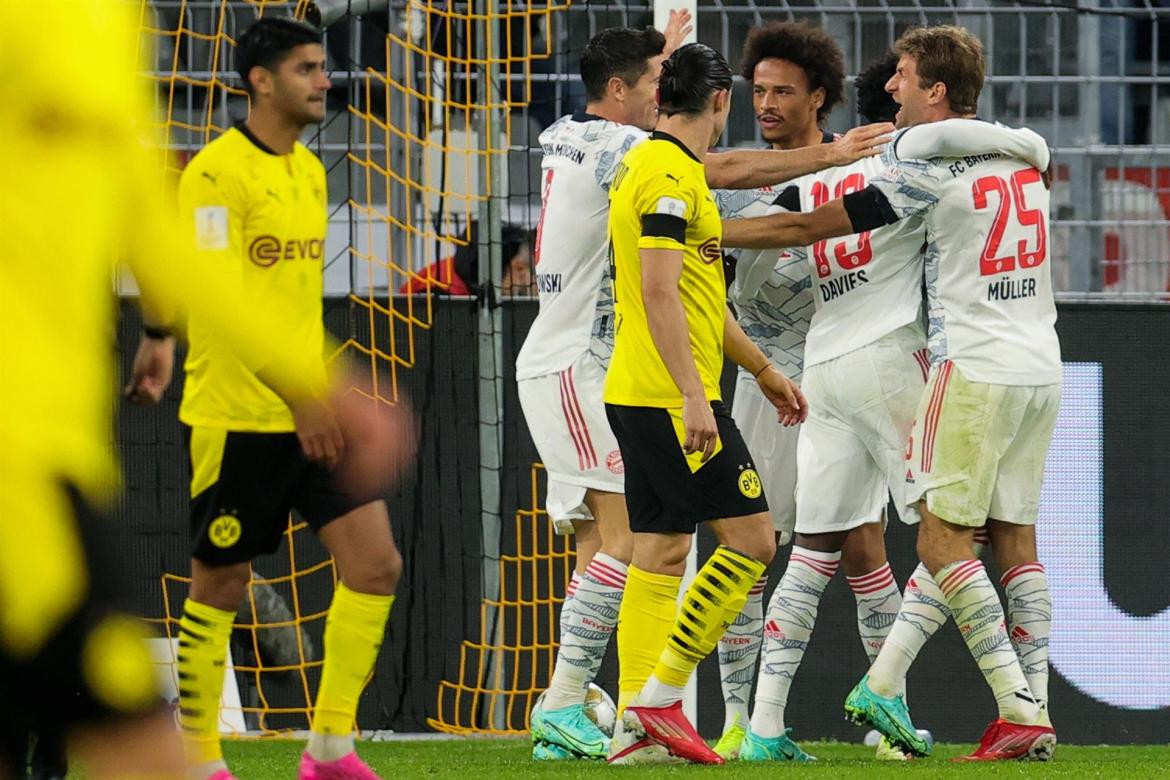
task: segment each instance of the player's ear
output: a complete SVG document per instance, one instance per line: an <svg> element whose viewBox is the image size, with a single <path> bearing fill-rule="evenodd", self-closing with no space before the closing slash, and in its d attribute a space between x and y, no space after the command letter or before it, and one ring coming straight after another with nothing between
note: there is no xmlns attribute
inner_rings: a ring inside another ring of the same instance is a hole
<svg viewBox="0 0 1170 780"><path fill-rule="evenodd" d="M628 88L624 80L619 76L612 76L607 83L607 92L620 102L624 102L626 96L626 92Z"/></svg>
<svg viewBox="0 0 1170 780"><path fill-rule="evenodd" d="M810 93L812 104L815 110L819 111L824 104L826 97L826 91L823 87L819 87Z"/></svg>
<svg viewBox="0 0 1170 780"><path fill-rule="evenodd" d="M715 114L722 114L730 101L730 90L721 89L716 91L713 96L713 103L712 107Z"/></svg>
<svg viewBox="0 0 1170 780"><path fill-rule="evenodd" d="M947 99L947 87L945 83L941 81L937 81L932 85L928 91L928 101L931 105L940 103Z"/></svg>
<svg viewBox="0 0 1170 780"><path fill-rule="evenodd" d="M273 73L266 68L260 65L254 65L250 70L248 74L248 80L251 86L251 91L253 95L268 95L272 93L272 89Z"/></svg>

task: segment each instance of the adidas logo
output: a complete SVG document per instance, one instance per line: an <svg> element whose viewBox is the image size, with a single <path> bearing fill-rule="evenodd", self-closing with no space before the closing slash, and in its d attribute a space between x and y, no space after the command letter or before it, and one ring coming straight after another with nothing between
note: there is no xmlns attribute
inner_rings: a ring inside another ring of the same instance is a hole
<svg viewBox="0 0 1170 780"><path fill-rule="evenodd" d="M915 484L915 479L913 473L909 468L906 473L906 482L910 484Z"/></svg>
<svg viewBox="0 0 1170 780"><path fill-rule="evenodd" d="M1034 641L1034 637L1025 629L1021 626L1016 626L1010 633L1010 638L1013 643L1026 643Z"/></svg>
<svg viewBox="0 0 1170 780"><path fill-rule="evenodd" d="M911 578L908 582L907 586L909 590L916 593L920 593L920 589L915 579Z"/></svg>
<svg viewBox="0 0 1170 780"><path fill-rule="evenodd" d="M769 639L780 640L785 640L785 635L778 623L774 620L770 620L765 624L764 631L764 636Z"/></svg>

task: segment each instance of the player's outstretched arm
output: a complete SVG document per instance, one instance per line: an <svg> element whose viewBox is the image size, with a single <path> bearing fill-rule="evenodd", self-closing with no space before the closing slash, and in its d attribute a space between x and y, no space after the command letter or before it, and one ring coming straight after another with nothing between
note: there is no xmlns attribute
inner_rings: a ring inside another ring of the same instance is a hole
<svg viewBox="0 0 1170 780"><path fill-rule="evenodd" d="M881 154L894 129L890 123L878 123L852 129L836 141L795 150L738 150L708 154L705 159L707 182L711 188L742 189L773 185L828 168L848 164L860 159Z"/></svg>
<svg viewBox="0 0 1170 780"><path fill-rule="evenodd" d="M750 248L757 249L808 246L820 240L859 232L852 224L842 199L836 199L811 212L793 213L774 207L768 209L775 212L761 217L723 221L723 231L722 246L729 248Z"/></svg>
<svg viewBox="0 0 1170 780"><path fill-rule="evenodd" d="M776 409L778 422L786 426L795 425L807 419L808 405L798 386L775 367L763 352L744 332L729 308L725 312L724 341L724 355L737 365L752 373L765 396Z"/></svg>
<svg viewBox="0 0 1170 780"><path fill-rule="evenodd" d="M718 432L713 412L706 397L705 389L690 347L688 323L678 288L685 257L682 250L641 248L639 252L642 272L642 297L650 333L660 357L683 396L683 419L686 437L683 446L685 453L702 452L704 462L714 454Z"/></svg>

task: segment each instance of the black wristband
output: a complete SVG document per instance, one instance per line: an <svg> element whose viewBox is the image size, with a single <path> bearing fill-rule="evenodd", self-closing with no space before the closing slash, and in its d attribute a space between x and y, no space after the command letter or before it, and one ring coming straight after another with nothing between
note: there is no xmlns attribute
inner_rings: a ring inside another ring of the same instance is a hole
<svg viewBox="0 0 1170 780"><path fill-rule="evenodd" d="M165 327L148 325L144 325L143 330L144 333L147 338L155 340L164 340L172 336L171 329Z"/></svg>

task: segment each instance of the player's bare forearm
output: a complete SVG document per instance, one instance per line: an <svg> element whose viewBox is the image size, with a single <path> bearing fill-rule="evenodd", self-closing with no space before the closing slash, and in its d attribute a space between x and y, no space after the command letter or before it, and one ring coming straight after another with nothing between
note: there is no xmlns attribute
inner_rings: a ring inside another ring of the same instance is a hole
<svg viewBox="0 0 1170 780"><path fill-rule="evenodd" d="M723 220L722 246L729 248L748 248L759 249L807 246L824 239L853 234L855 231L841 198L830 202L811 212L803 213L780 212L750 219Z"/></svg>
<svg viewBox="0 0 1170 780"><path fill-rule="evenodd" d="M728 308L725 312L724 339L724 354L728 359L749 372L754 376L760 373L769 363L768 358L744 331Z"/></svg>
<svg viewBox="0 0 1170 780"><path fill-rule="evenodd" d="M754 218L724 220L722 224L722 236L721 245L725 248L745 248L760 249L783 248L808 245L813 242L807 240L809 215L802 213L791 213L783 212Z"/></svg>
<svg viewBox="0 0 1170 780"><path fill-rule="evenodd" d="M691 351L687 318L678 289L683 263L682 250L652 249L639 249L642 269L642 296L650 334L665 366L684 397L701 398L705 396L705 390Z"/></svg>
<svg viewBox="0 0 1170 780"><path fill-rule="evenodd" d="M705 159L707 181L710 187L742 189L773 185L828 168L848 164L860 159L881 153L893 129L892 124L881 123L854 128L836 141L795 150L739 150L708 154Z"/></svg>

